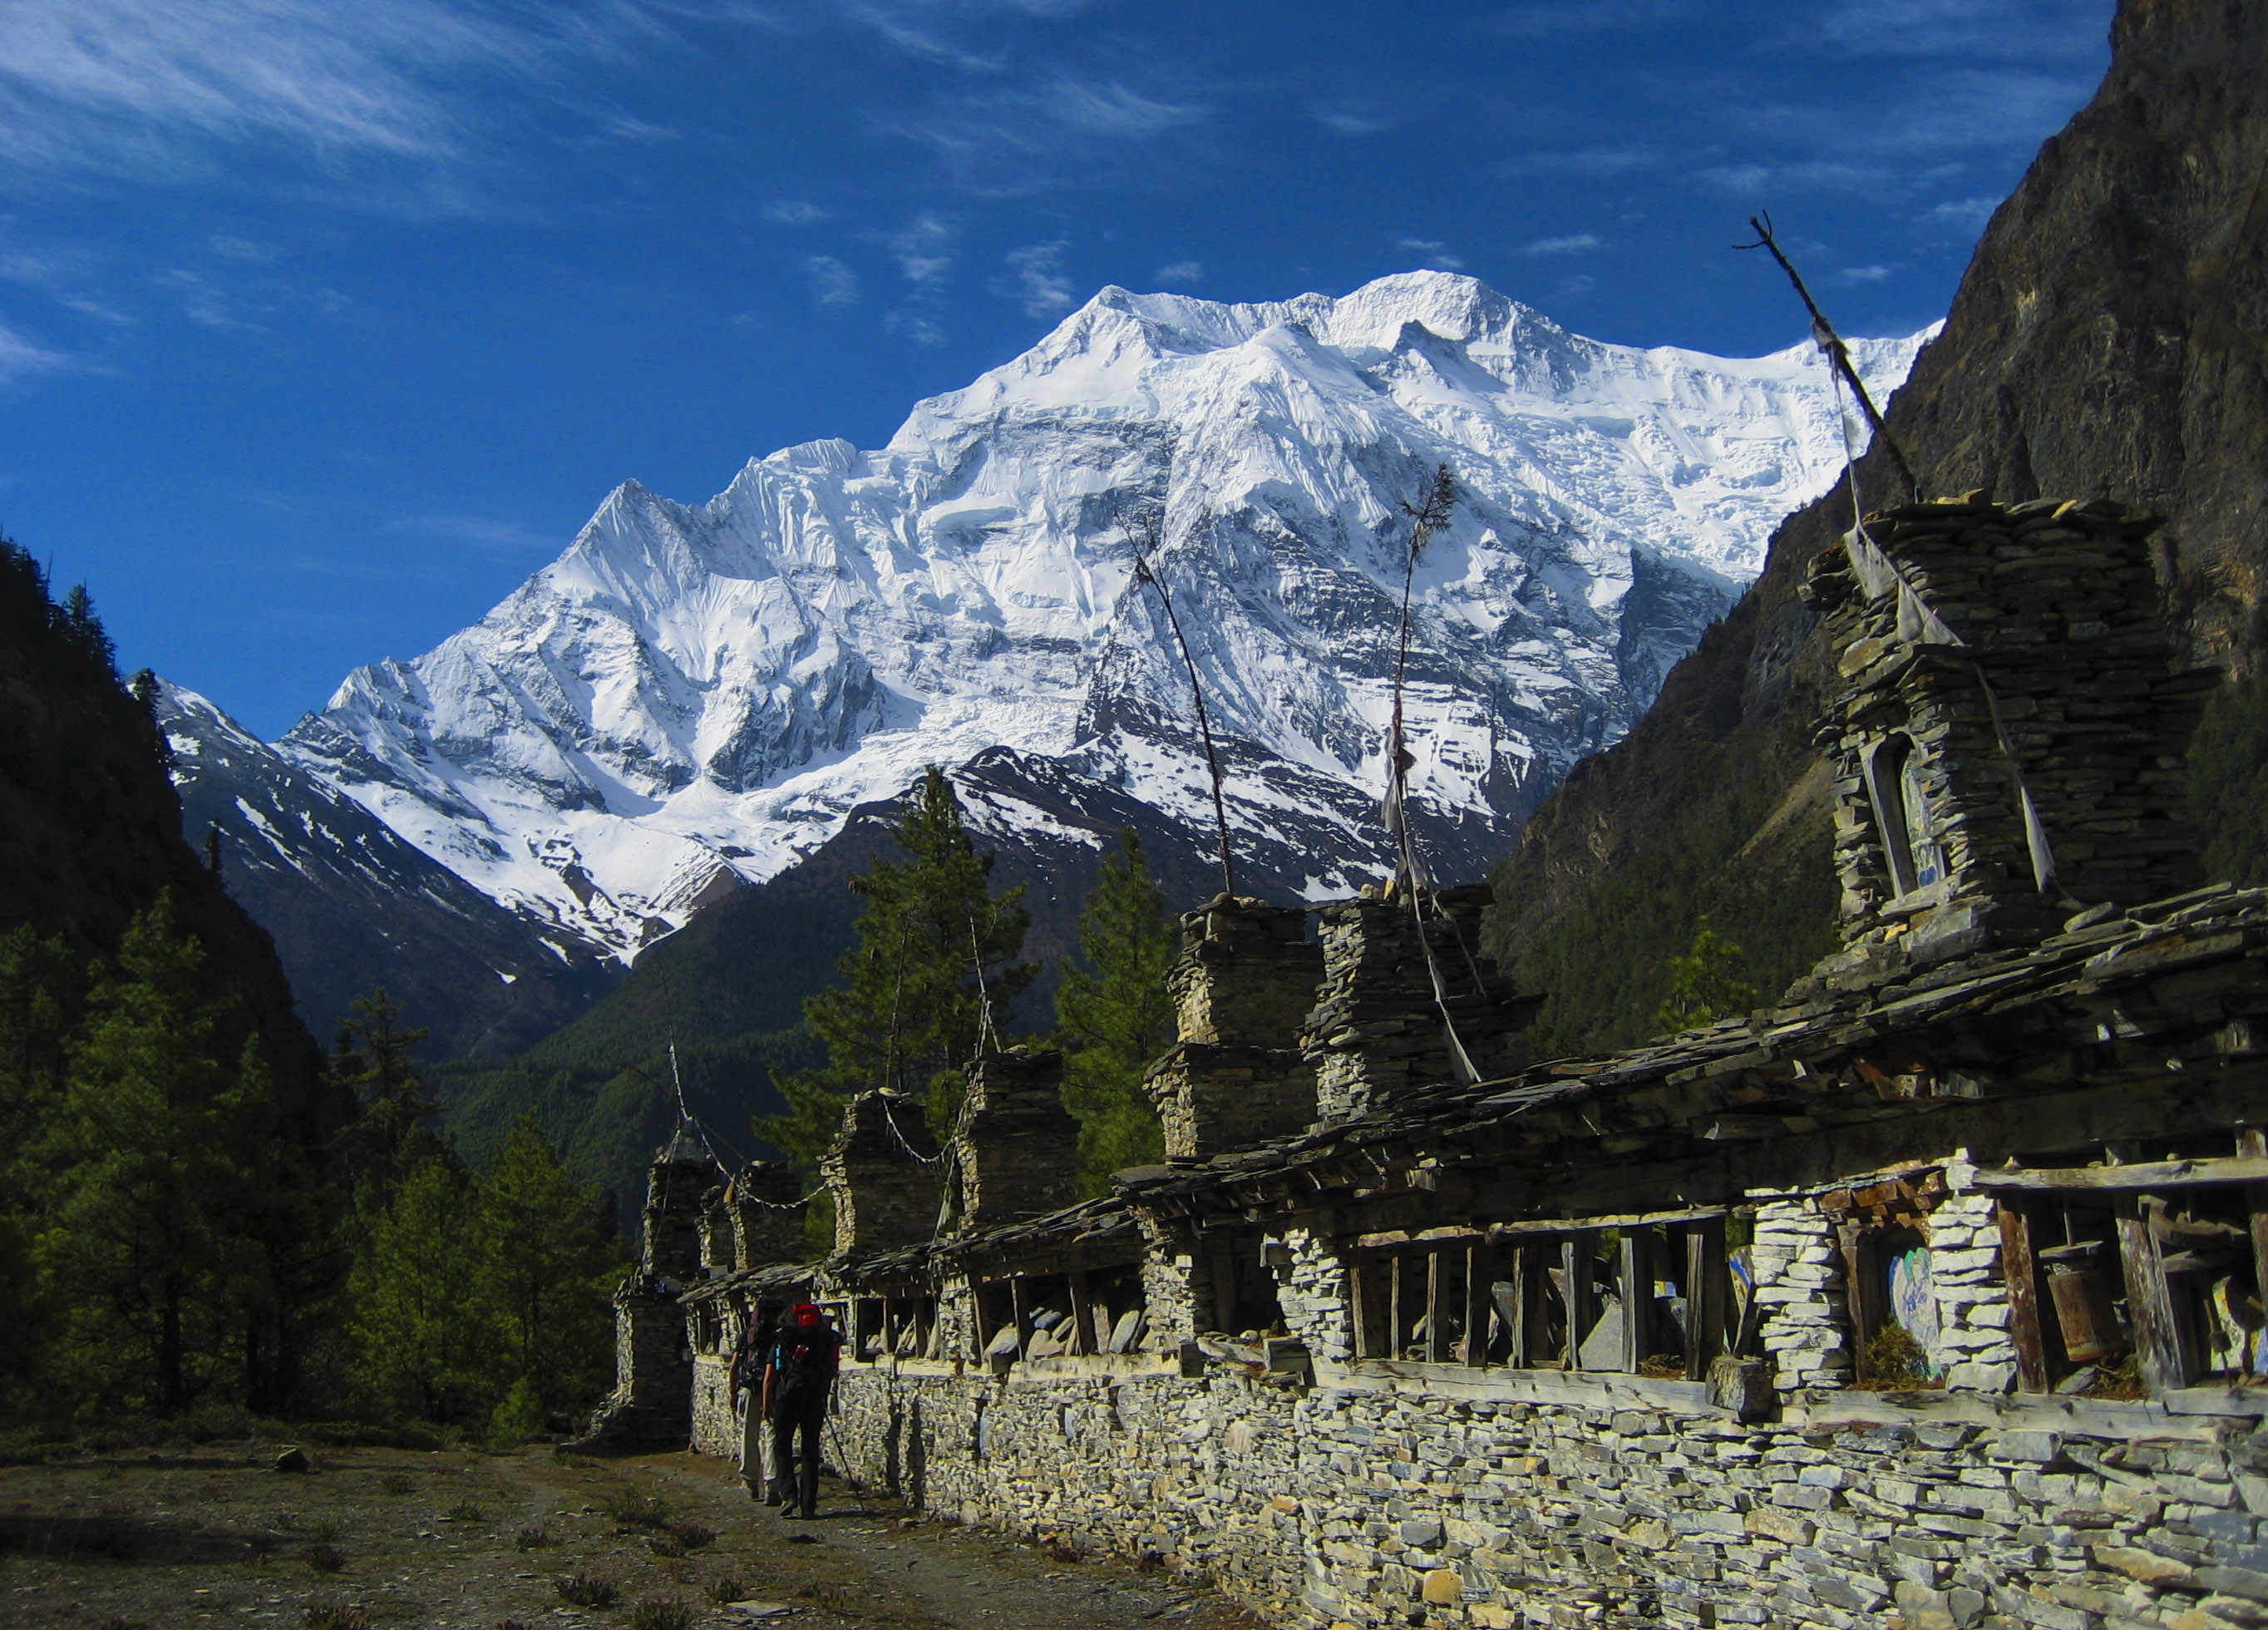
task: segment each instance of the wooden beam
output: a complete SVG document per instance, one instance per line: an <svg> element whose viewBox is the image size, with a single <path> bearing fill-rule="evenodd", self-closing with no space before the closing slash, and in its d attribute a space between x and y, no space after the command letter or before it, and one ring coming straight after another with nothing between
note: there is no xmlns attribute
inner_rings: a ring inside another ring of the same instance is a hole
<svg viewBox="0 0 2268 1630"><path fill-rule="evenodd" d="M1083 1356L1092 1355L1097 1351L1086 1275L1082 1272L1072 1272L1067 1275L1071 1307L1075 1353Z"/></svg>
<svg viewBox="0 0 2268 1630"><path fill-rule="evenodd" d="M1720 1206L1614 1215L1492 1224L1485 1234L1491 1242L1502 1242L1569 1233L1579 1230L1683 1223L1723 1218L1729 1214L1728 1208Z"/></svg>
<svg viewBox="0 0 2268 1630"><path fill-rule="evenodd" d="M2214 1184L2268 1183L2268 1158L2242 1156L2229 1158L2204 1158L2066 1169L1978 1170L1970 1181L1975 1187L1988 1191L2132 1191Z"/></svg>
<svg viewBox="0 0 2268 1630"><path fill-rule="evenodd" d="M1877 1231L1860 1223L1845 1222L1838 1228L1846 1275L1846 1303L1855 1340L1855 1367L1862 1382L1871 1378L1865 1372L1866 1354L1887 1319L1885 1273Z"/></svg>
<svg viewBox="0 0 2268 1630"><path fill-rule="evenodd" d="M1591 1234L1585 1232L1570 1235L1563 1243L1561 1252L1565 1285L1565 1301L1567 1317L1566 1340L1562 1366L1570 1371L1582 1368L1580 1347L1594 1320L1594 1258L1595 1241Z"/></svg>
<svg viewBox="0 0 2268 1630"><path fill-rule="evenodd" d="M1712 1363L1725 1349L1727 1305L1728 1294L1725 1221L1720 1217L1695 1221L1686 1229L1686 1379L1705 1382Z"/></svg>
<svg viewBox="0 0 2268 1630"><path fill-rule="evenodd" d="M1464 1321L1462 1361L1470 1368L1483 1368L1488 1361L1491 1312L1491 1288L1494 1274L1493 1253L1484 1241L1476 1241L1467 1246L1464 1254L1465 1287Z"/></svg>
<svg viewBox="0 0 2268 1630"><path fill-rule="evenodd" d="M1396 1361L1402 1358L1408 1326L1413 1322L1409 1315L1405 1287L1407 1256L1397 1253L1388 1258L1389 1286L1386 1299L1387 1314L1384 1356Z"/></svg>
<svg viewBox="0 0 2268 1630"><path fill-rule="evenodd" d="M1355 1258L1349 1262L1346 1270L1352 1308L1358 1358L1383 1358L1390 1356L1387 1351L1386 1322L1388 1316L1388 1294L1383 1265L1375 1258Z"/></svg>
<svg viewBox="0 0 2268 1630"><path fill-rule="evenodd" d="M1445 1244L1426 1253L1427 1361L1438 1364L1450 1362L1452 1346L1449 1331L1449 1314L1453 1294L1452 1282L1456 1259L1463 1254Z"/></svg>
<svg viewBox="0 0 2268 1630"><path fill-rule="evenodd" d="M2129 1309L2141 1376L2146 1390L2154 1397L2188 1385L2193 1377L2182 1319L2160 1259L2156 1243L2137 1195L2121 1195L2116 1205L2116 1224Z"/></svg>
<svg viewBox="0 0 2268 1630"><path fill-rule="evenodd" d="M1631 1228L1622 1230L1617 1279L1622 1302L1623 1334L1620 1368L1625 1374L1638 1375L1650 1342L1653 1277L1652 1230L1645 1228Z"/></svg>
<svg viewBox="0 0 2268 1630"><path fill-rule="evenodd" d="M1996 1198L1996 1211L2000 1239L2003 1275L2010 1302L2010 1334L2018 1357L2018 1388L2023 1392L2045 1393L2051 1386L2039 1295L2039 1280L2029 1217L2020 1203L2000 1195Z"/></svg>
<svg viewBox="0 0 2268 1630"><path fill-rule="evenodd" d="M1032 1310L1026 1277L1019 1275L1009 1280L1012 1312L1017 1335L1019 1357L1028 1353L1033 1332L1031 1319Z"/></svg>

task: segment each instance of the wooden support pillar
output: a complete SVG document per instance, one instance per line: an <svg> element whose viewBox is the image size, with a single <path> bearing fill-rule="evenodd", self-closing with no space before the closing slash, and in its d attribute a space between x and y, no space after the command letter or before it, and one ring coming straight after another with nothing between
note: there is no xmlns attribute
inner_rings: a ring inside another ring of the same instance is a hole
<svg viewBox="0 0 2268 1630"><path fill-rule="evenodd" d="M1469 1244L1465 1252L1464 1330L1460 1361L1467 1366L1478 1368L1487 1364L1490 1345L1491 1303L1490 1290L1494 1272L1493 1253L1484 1240Z"/></svg>
<svg viewBox="0 0 2268 1630"><path fill-rule="evenodd" d="M895 1298L886 1294L880 1301L880 1330L881 1339L878 1361L895 1359L897 1339Z"/></svg>
<svg viewBox="0 0 2268 1630"><path fill-rule="evenodd" d="M1098 1349L1094 1330L1086 1276L1083 1271L1074 1271L1067 1274L1075 1342L1073 1350L1079 1356L1093 1355Z"/></svg>
<svg viewBox="0 0 2268 1630"><path fill-rule="evenodd" d="M1009 1280L1012 1312L1017 1335L1018 1354L1020 1359L1028 1353L1033 1330L1031 1320L1032 1310L1026 1278L1018 1274Z"/></svg>
<svg viewBox="0 0 2268 1630"><path fill-rule="evenodd" d="M1379 1260L1373 1255L1359 1254L1351 1258L1347 1271L1351 1302L1358 1357L1375 1359L1388 1356L1386 1327L1388 1315L1389 1288Z"/></svg>
<svg viewBox="0 0 2268 1630"><path fill-rule="evenodd" d="M1689 1380L1706 1381L1712 1361L1725 1350L1727 1291L1726 1257L1726 1224L1721 1217L1691 1223L1685 1234L1685 1280L1686 1315L1685 1374Z"/></svg>
<svg viewBox="0 0 2268 1630"><path fill-rule="evenodd" d="M1408 1328L1414 1321L1409 1312L1409 1305L1415 1297L1405 1290L1405 1283L1410 1276L1407 1271L1408 1257L1398 1250L1389 1257L1389 1289L1387 1301L1388 1313L1384 1356L1395 1360L1402 1359Z"/></svg>
<svg viewBox="0 0 2268 1630"><path fill-rule="evenodd" d="M1550 1287L1549 1270L1551 1250L1548 1244L1539 1242L1526 1242L1518 1248L1521 1272L1519 1299L1523 1329L1518 1361L1523 1368L1547 1368L1557 1355L1550 1348Z"/></svg>
<svg viewBox="0 0 2268 1630"><path fill-rule="evenodd" d="M1580 1348L1594 1321L1594 1272L1595 1233L1585 1230L1571 1235L1563 1243L1562 1253L1567 1325L1563 1368L1576 1370L1582 1368Z"/></svg>
<svg viewBox="0 0 2268 1630"><path fill-rule="evenodd" d="M2189 1341L2150 1227L2144 1196L2121 1195L2116 1200L2116 1225L2139 1365L2146 1392L2154 1397L2188 1385L2194 1376Z"/></svg>
<svg viewBox="0 0 2268 1630"><path fill-rule="evenodd" d="M1846 1303L1853 1336L1857 1374L1861 1383L1871 1378L1867 1372L1867 1354L1887 1317L1886 1277L1881 1265L1880 1242L1875 1230L1852 1221L1840 1223L1837 1231L1845 1273Z"/></svg>
<svg viewBox="0 0 2268 1630"><path fill-rule="evenodd" d="M1427 1361L1439 1364L1449 1362L1453 1350L1449 1330L1455 1260L1452 1247L1436 1247L1426 1253L1426 1308L1427 1333L1425 1349Z"/></svg>
<svg viewBox="0 0 2268 1630"><path fill-rule="evenodd" d="M1236 1322L1238 1316L1237 1263L1233 1254L1221 1250L1210 1258L1216 1330L1226 1335L1237 1335Z"/></svg>
<svg viewBox="0 0 2268 1630"><path fill-rule="evenodd" d="M1651 1229L1642 1227L1628 1227L1622 1231L1617 1280L1623 1311L1623 1337L1619 1368L1624 1373L1638 1374L1649 1346L1653 1276Z"/></svg>
<svg viewBox="0 0 2268 1630"><path fill-rule="evenodd" d="M2010 1336L2018 1358L2018 1390L2030 1393L2047 1393L2051 1384L2042 1315L2039 1279L2029 1216L2021 1206L2004 1197L1996 1197L1995 1206L2000 1241L2003 1275L2010 1305Z"/></svg>

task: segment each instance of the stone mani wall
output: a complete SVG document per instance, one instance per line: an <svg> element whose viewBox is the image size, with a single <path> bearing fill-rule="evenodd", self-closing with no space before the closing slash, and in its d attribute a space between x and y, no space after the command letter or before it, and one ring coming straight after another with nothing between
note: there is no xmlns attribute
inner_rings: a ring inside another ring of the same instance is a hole
<svg viewBox="0 0 2268 1630"><path fill-rule="evenodd" d="M841 1132L822 1159L821 1171L835 1199L835 1254L838 1257L888 1250L930 1241L936 1231L945 1174L943 1164L935 1163L920 1104L909 1096L878 1090L857 1095L846 1108Z"/></svg>
<svg viewBox="0 0 2268 1630"><path fill-rule="evenodd" d="M968 1095L954 1139L961 1189L961 1228L969 1229L1060 1209L1076 1202L1079 1126L1062 1103L1063 1054L1019 1047L979 1057L969 1071Z"/></svg>
<svg viewBox="0 0 2268 1630"><path fill-rule="evenodd" d="M2149 1404L2066 1405L1948 1396L1909 1407L1866 1394L1800 1395L1780 1422L1745 1426L1619 1377L1588 1403L1492 1397L1446 1369L1396 1378L1336 1372L1308 1390L1232 1374L1101 1373L1105 1361L1056 1361L998 1380L918 1368L848 1371L839 1390L833 1441L860 1478L941 1514L1196 1571L1279 1622L1307 1624L1543 1626L1737 1624L1996 1630L2212 1630L2268 1620L2268 1434L2247 1415L2176 1416Z"/></svg>
<svg viewBox="0 0 2268 1630"><path fill-rule="evenodd" d="M1147 1071L1144 1083L1163 1124L1165 1152L1172 1159L1194 1160L1304 1129L1315 1117L1314 1073L1296 1045L1300 1027L1322 976L1322 949L1305 940L1306 911L1224 896L1183 918L1183 948L1167 980L1176 1010L1177 1044Z"/></svg>

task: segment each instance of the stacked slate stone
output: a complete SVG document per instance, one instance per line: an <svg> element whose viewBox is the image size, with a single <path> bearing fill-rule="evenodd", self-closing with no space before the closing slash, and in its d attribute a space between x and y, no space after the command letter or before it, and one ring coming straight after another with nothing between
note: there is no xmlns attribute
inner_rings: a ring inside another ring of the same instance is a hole
<svg viewBox="0 0 2268 1630"><path fill-rule="evenodd" d="M680 1294L700 1277L707 1197L717 1189L721 1174L716 1163L680 1131L650 1165L641 1266L626 1278L615 1294L617 1387L595 1412L578 1448L621 1451L649 1448L680 1449L688 1440L691 1424L692 1354Z"/></svg>
<svg viewBox="0 0 2268 1630"><path fill-rule="evenodd" d="M964 1231L1057 1210L1076 1202L1079 1125L1062 1103L1063 1055L1056 1051L1036 1051L1021 1046L979 1057L969 1071L968 1095L954 1134Z"/></svg>
<svg viewBox="0 0 2268 1630"><path fill-rule="evenodd" d="M1959 645L1933 638L1911 596L1881 583L1872 596L1845 549L1828 549L1815 562L1807 594L1827 610L1848 688L1832 699L1818 738L1835 774L1845 973L1866 978L1866 964L1923 963L1995 944L2024 945L2056 931L2082 905L2138 904L2192 889L2201 877L2187 808L2183 755L2202 705L2219 676L2209 669L2175 674L2146 540L2157 520L2115 505L2041 499L2004 507L1976 492L1870 515L1867 530ZM1885 852L1881 810L1897 788L1868 783L1868 765L1898 734L1909 738L1918 794L1943 876L1903 893ZM1980 675L1989 682L2055 861L2056 891L2043 896L2036 884L2012 763L1999 744Z"/></svg>
<svg viewBox="0 0 2268 1630"><path fill-rule="evenodd" d="M1183 918L1183 950L1168 975L1167 988L1176 1005L1178 1044L1146 1072L1145 1086L1161 1118L1168 1159L1196 1160L1302 1129L1314 1119L1314 1073L1296 1046L1301 1020L1314 999L1322 970L1322 948L1306 939L1306 911L1223 895Z"/></svg>
<svg viewBox="0 0 2268 1630"><path fill-rule="evenodd" d="M876 1089L856 1095L846 1107L840 1132L822 1159L821 1174L834 1199L836 1258L845 1258L928 1243L936 1234L945 1171L927 1133L920 1104L909 1095Z"/></svg>
<svg viewBox="0 0 2268 1630"><path fill-rule="evenodd" d="M725 1206L730 1218L735 1267L743 1271L799 1260L803 1254L803 1236L808 1202L803 1199L800 1178L791 1165L783 1162L751 1162L736 1174L725 1191Z"/></svg>
<svg viewBox="0 0 2268 1630"><path fill-rule="evenodd" d="M1422 942L1408 901L1362 896L1319 907L1325 981L1301 1032L1302 1051L1315 1071L1317 1117L1324 1124L1344 1121L1421 1085L1454 1083L1459 1079L1425 948L1438 964L1458 1038L1482 1081L1508 1075L1526 1065L1528 1053L1521 1035L1543 999L1519 996L1479 948L1481 915L1493 899L1485 884L1439 890L1428 901Z"/></svg>

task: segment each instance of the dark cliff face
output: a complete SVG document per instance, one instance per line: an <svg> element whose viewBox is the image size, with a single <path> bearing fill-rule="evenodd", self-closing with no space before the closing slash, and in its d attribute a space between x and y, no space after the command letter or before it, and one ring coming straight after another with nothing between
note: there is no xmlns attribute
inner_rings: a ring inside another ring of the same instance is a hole
<svg viewBox="0 0 2268 1630"><path fill-rule="evenodd" d="M2113 65L2095 97L2043 151L1988 226L1938 340L1925 350L1886 417L1931 495L1984 488L2006 502L2049 494L2141 504L2168 519L2155 543L2172 620L2194 659L2247 669L2257 658L2251 631L2268 554L2268 6L2230 0L2123 0L2112 25ZM1578 767L1529 823L1517 854L1498 871L1494 938L1507 963L1559 992L1547 1017L1565 1041L1622 1040L1648 1031L1667 955L1690 938L1699 911L1748 948L1759 991L1767 996L1830 943L1825 788L1808 745L1832 657L1794 592L1807 562L1851 526L1849 497L1838 490L1792 516L1775 535L1763 574L1725 621L1672 672L1655 706L1621 744ZM1877 450L1861 462L1860 484L1870 508L1901 500L1888 459Z"/></svg>
<svg viewBox="0 0 2268 1630"><path fill-rule="evenodd" d="M159 736L148 708L120 685L105 655L44 625L45 599L27 574L11 573L0 608L0 933L27 923L41 936L60 934L79 954L91 958L113 952L130 919L170 889L180 930L202 942L210 992L229 1006L220 1030L232 1051L249 1032L260 1034L279 1101L308 1140L334 1130L344 1110L328 1088L320 1051L294 1010L292 995L269 935L225 892L182 839L180 806L168 778Z"/></svg>

